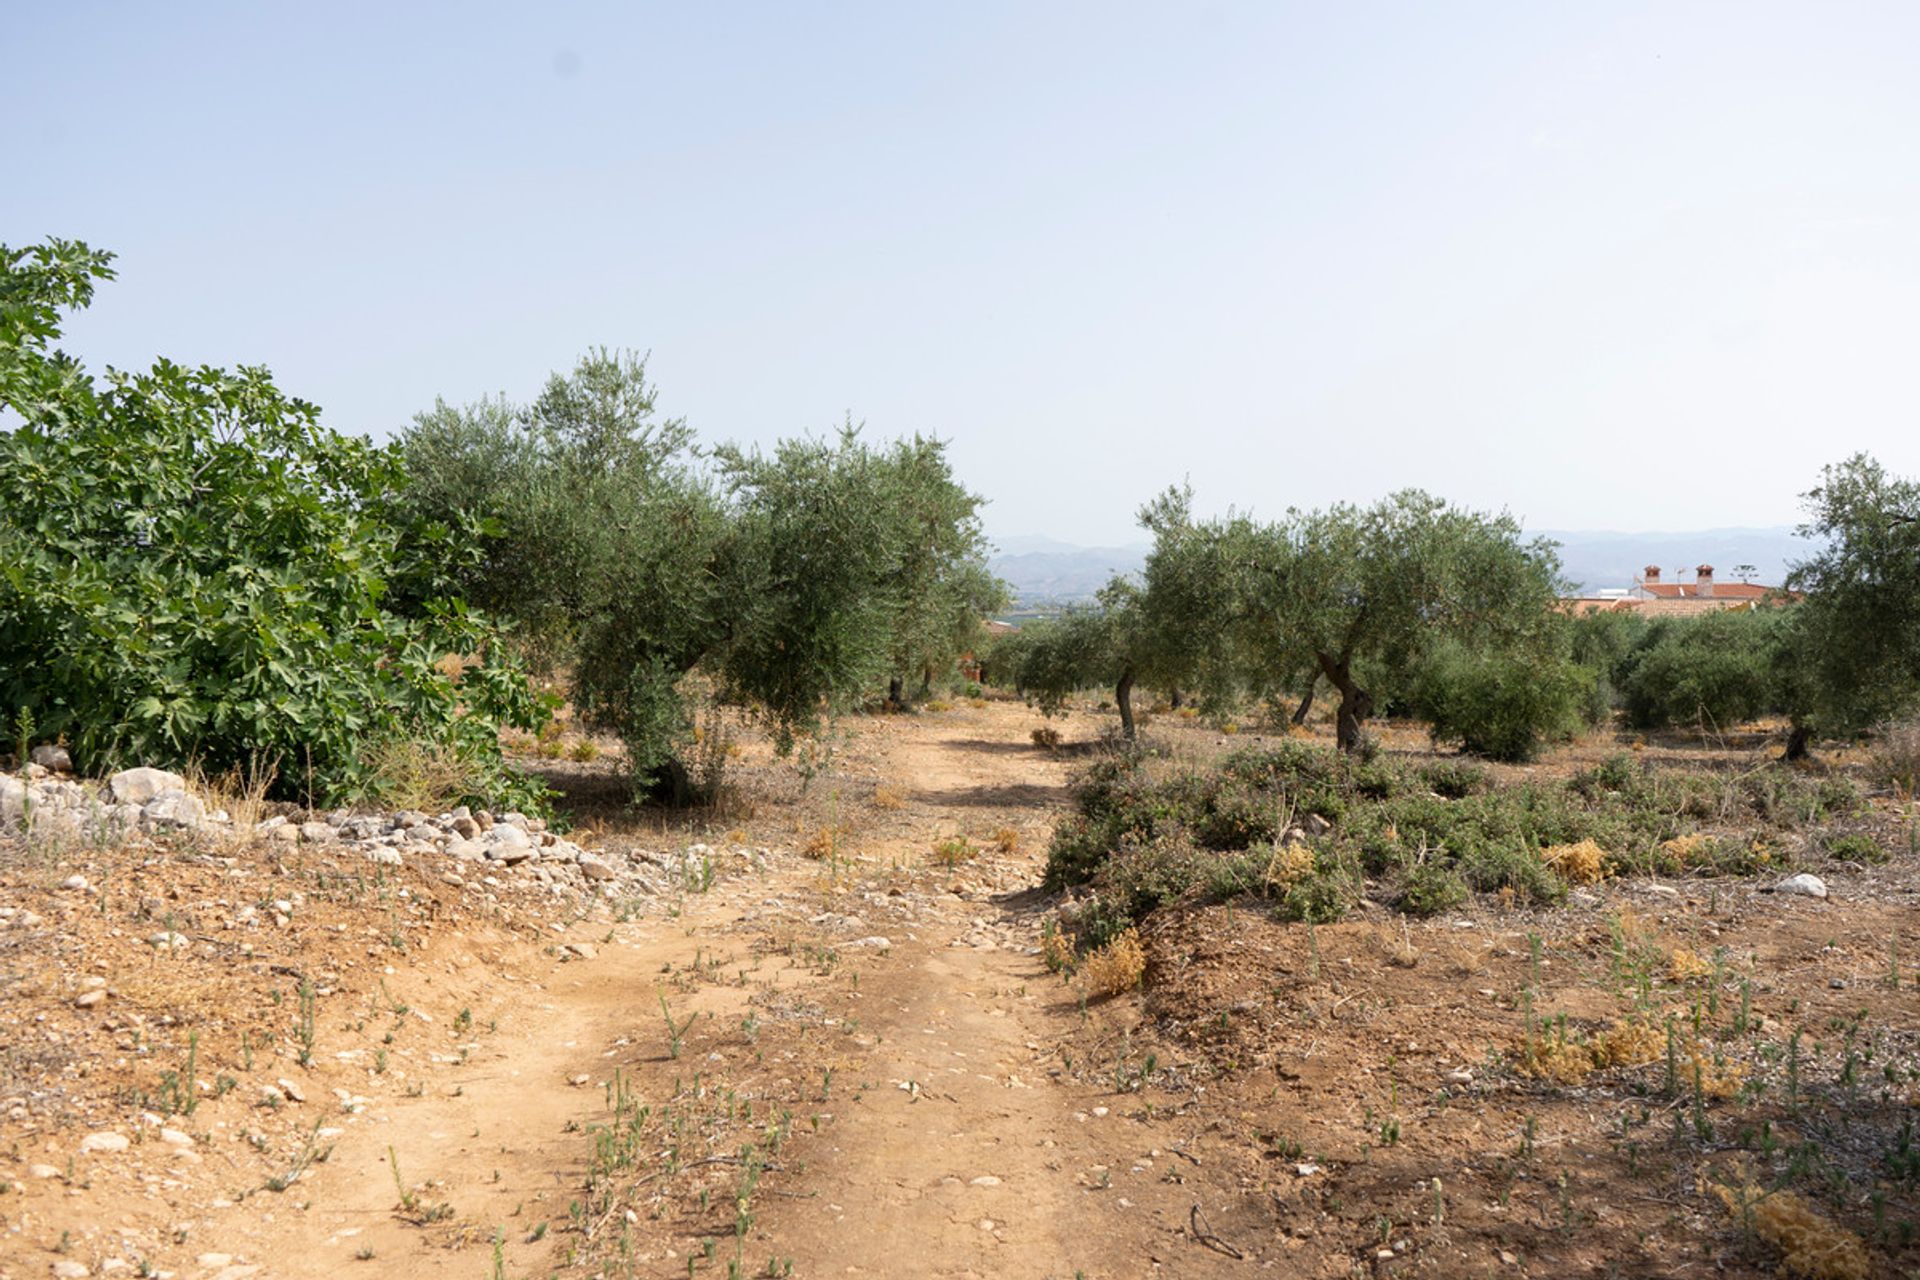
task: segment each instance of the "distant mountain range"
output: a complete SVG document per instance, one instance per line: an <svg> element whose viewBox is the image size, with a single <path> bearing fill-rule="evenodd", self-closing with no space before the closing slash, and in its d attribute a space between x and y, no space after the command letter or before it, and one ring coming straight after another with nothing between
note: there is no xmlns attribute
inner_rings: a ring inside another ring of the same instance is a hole
<svg viewBox="0 0 1920 1280"><path fill-rule="evenodd" d="M1711 564L1722 582L1743 576L1765 585L1781 585L1791 564L1807 555L1811 545L1783 527L1721 528L1690 532L1534 531L1559 543L1563 572L1580 592L1629 587L1648 565L1658 565L1668 580L1691 580L1698 565ZM1114 575L1139 573L1150 545L1142 543L1110 547L1085 547L1042 536L1020 536L998 539L989 567L1014 588L1017 610L1087 601ZM1751 572L1735 573L1742 566L1751 566Z"/></svg>

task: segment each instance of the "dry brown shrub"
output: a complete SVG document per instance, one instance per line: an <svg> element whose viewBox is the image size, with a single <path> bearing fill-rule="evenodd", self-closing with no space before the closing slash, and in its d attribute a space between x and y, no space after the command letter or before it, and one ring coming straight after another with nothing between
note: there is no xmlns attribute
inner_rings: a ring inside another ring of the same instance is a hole
<svg viewBox="0 0 1920 1280"><path fill-rule="evenodd" d="M1728 1099L1737 1095L1746 1078L1745 1065L1735 1060L1716 1060L1703 1055L1697 1047L1690 1047L1689 1080L1697 1079L1700 1093L1715 1099Z"/></svg>
<svg viewBox="0 0 1920 1280"><path fill-rule="evenodd" d="M1570 883L1584 885L1596 883L1605 878L1609 871L1606 851L1595 841L1588 839L1575 843L1550 846L1541 852L1542 861Z"/></svg>
<svg viewBox="0 0 1920 1280"><path fill-rule="evenodd" d="M882 785L876 787L871 801L875 807L886 810L899 810L905 806L905 801L901 793L893 787Z"/></svg>
<svg viewBox="0 0 1920 1280"><path fill-rule="evenodd" d="M1521 1074L1554 1083L1572 1085L1580 1084L1596 1068L1591 1046L1570 1042L1560 1042L1550 1038L1543 1038L1523 1048L1517 1065Z"/></svg>
<svg viewBox="0 0 1920 1280"><path fill-rule="evenodd" d="M943 713L952 710L952 704L944 699L932 699L922 704L924 711L932 713Z"/></svg>
<svg viewBox="0 0 1920 1280"><path fill-rule="evenodd" d="M1144 974L1146 958L1137 930L1130 928L1088 955L1082 963L1082 971L1089 989L1094 995L1104 997L1117 995L1132 989L1139 984Z"/></svg>
<svg viewBox="0 0 1920 1280"><path fill-rule="evenodd" d="M1872 781L1905 797L1920 795L1920 717L1889 723L1880 728L1869 756L1867 771Z"/></svg>
<svg viewBox="0 0 1920 1280"><path fill-rule="evenodd" d="M1002 854L1011 853L1017 849L1020 841L1020 832L1011 826L1002 826L994 831L991 837L991 841L995 849Z"/></svg>
<svg viewBox="0 0 1920 1280"><path fill-rule="evenodd" d="M1682 983L1709 975L1712 971L1712 966L1690 949L1677 947L1671 951L1668 967L1671 978L1676 982Z"/></svg>
<svg viewBox="0 0 1920 1280"><path fill-rule="evenodd" d="M1752 1225L1758 1236L1783 1252L1782 1265L1788 1274L1814 1280L1866 1280L1874 1271L1868 1253L1859 1237L1826 1219L1819 1211L1793 1192L1781 1190L1768 1193L1749 1182L1737 1188L1721 1185L1713 1189L1733 1216Z"/></svg>
<svg viewBox="0 0 1920 1280"><path fill-rule="evenodd" d="M1639 1018L1631 1018L1616 1023L1606 1031L1595 1037L1590 1047L1593 1060L1597 1067L1616 1067L1645 1065L1659 1060L1665 1049L1666 1037L1662 1030Z"/></svg>
<svg viewBox="0 0 1920 1280"><path fill-rule="evenodd" d="M811 833L801 846L801 853L810 859L824 861L833 857L848 833L848 828L840 824L823 825Z"/></svg>
<svg viewBox="0 0 1920 1280"><path fill-rule="evenodd" d="M1061 745L1062 739L1060 732L1050 726L1043 726L1032 730L1030 737L1035 746L1051 751L1056 749Z"/></svg>
<svg viewBox="0 0 1920 1280"><path fill-rule="evenodd" d="M435 744L410 740L387 740L371 747L362 759L371 774L371 788L383 805L396 809L414 809L434 814L452 806L458 798L481 789L472 766L451 749Z"/></svg>

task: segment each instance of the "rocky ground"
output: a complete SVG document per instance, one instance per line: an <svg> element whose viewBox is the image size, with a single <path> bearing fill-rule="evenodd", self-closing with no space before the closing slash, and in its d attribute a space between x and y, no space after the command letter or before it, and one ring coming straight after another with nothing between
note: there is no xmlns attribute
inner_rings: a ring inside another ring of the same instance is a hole
<svg viewBox="0 0 1920 1280"><path fill-rule="evenodd" d="M1031 712L994 703L851 724L828 765L804 781L750 742L735 764L743 798L704 828L599 821L564 837L509 814L218 814L211 796L197 828L143 818L169 784L140 801L89 788L87 805L138 804L112 842L11 836L0 884L0 1276L169 1274L196 1279L354 1274L729 1276L1654 1275L1773 1274L1786 1256L1762 1209L1736 1213L1720 1193L1798 1158L1839 1189L1810 1201L1819 1227L1853 1239L1866 1269L1802 1273L1896 1275L1914 1265L1912 1117L1920 1030L1912 995L1916 867L1822 868L1829 899L1770 893L1774 881L1607 882L1560 911L1513 911L1487 899L1425 923L1377 912L1312 930L1225 905L1167 912L1145 929L1145 985L1111 1000L1047 970L1040 942L1054 904L1033 888L1076 755L1035 748ZM1596 1033L1649 1002L1699 1024L1707 1078L1670 1090L1661 1051L1542 1078L1517 1065L1529 1037ZM1168 721L1197 755L1228 744L1198 725ZM1066 722L1068 742L1091 741L1103 724L1090 714ZM1747 1077L1724 1091L1710 1072L1736 1060Z"/></svg>

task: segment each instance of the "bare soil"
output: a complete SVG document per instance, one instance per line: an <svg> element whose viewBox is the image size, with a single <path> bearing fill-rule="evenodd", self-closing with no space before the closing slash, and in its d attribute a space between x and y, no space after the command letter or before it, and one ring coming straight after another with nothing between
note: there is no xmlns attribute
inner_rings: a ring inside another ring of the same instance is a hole
<svg viewBox="0 0 1920 1280"><path fill-rule="evenodd" d="M1763 1275L1783 1257L1712 1191L1802 1161L1795 1187L1862 1242L1872 1275L1913 1274L1916 1165L1900 1163L1916 1102L1915 865L1903 851L1885 867L1822 866L1830 901L1772 895L1767 881L1609 882L1558 911L1518 912L1486 900L1431 922L1375 913L1308 930L1247 907L1194 904L1153 918L1142 988L1104 1001L1042 963L1041 927L1055 904L1037 890L1048 834L1081 756L1033 746L1034 713L1001 701L847 722L830 758L799 771L743 730L726 756L738 796L717 814L627 815L608 762L548 765L604 844L709 841L714 873L661 900L577 905L520 882L453 885L429 862L381 871L309 849L9 851L0 857L0 1144L0 1277L47 1276L62 1262L105 1276L706 1276ZM1520 1069L1530 1041L1596 1035L1649 1003L1657 1004L1747 1073L1725 1098L1667 1080L1666 1056L1549 1081ZM1245 741L1170 715L1151 727L1197 759ZM1752 758L1755 743L1647 743L1677 761ZM1084 711L1057 725L1071 744L1094 740L1108 718ZM105 978L107 998L76 1008L86 977ZM1605 741L1576 748L1550 770L1618 747ZM82 1151L97 1133L127 1138L125 1150ZM160 951L148 939L177 930L189 944Z"/></svg>

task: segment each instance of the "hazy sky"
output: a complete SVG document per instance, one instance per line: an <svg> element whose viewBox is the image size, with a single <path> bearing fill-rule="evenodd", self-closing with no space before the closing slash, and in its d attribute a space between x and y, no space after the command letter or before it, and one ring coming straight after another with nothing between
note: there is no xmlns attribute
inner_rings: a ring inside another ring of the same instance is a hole
<svg viewBox="0 0 1920 1280"><path fill-rule="evenodd" d="M220 5L184 3L11 5L1 36L10 120L0 160L0 241L74 235L119 252L121 277L71 329L69 347L93 363L263 362L337 428L388 434L434 400L524 396L592 343L649 349L663 404L709 439L768 440L857 418L880 436L922 430L950 438L961 477L990 498L990 529L1096 543L1133 540L1137 504L1184 474L1206 507L1270 512L1413 485L1559 529L1788 523L1821 464L1865 448L1906 474L1920 469L1920 4L1122 4Z"/></svg>

